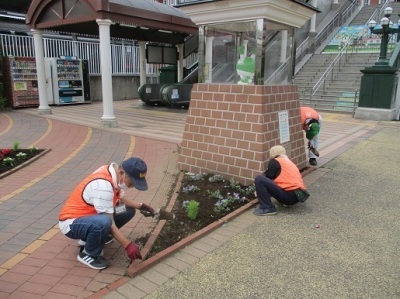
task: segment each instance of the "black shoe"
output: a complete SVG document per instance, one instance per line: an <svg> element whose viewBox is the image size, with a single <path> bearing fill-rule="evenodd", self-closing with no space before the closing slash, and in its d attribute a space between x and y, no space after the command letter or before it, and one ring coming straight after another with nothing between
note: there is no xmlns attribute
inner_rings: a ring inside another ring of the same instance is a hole
<svg viewBox="0 0 400 299"><path fill-rule="evenodd" d="M78 256L77 255L77 260L85 265L86 265L93 269L100 270L105 268L108 266L108 262L102 257L100 256L96 258L93 257L89 255L84 252L80 252Z"/></svg>
<svg viewBox="0 0 400 299"><path fill-rule="evenodd" d="M258 216L273 215L277 214L277 212L276 208L266 209L256 208L253 212L253 214Z"/></svg>
<svg viewBox="0 0 400 299"><path fill-rule="evenodd" d="M317 164L316 158L310 158L309 160L309 164L314 166L318 165Z"/></svg>

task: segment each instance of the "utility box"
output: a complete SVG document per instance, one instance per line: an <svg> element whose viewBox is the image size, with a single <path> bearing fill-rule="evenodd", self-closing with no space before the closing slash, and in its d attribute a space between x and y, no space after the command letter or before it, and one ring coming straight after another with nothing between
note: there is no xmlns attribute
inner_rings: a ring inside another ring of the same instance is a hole
<svg viewBox="0 0 400 299"><path fill-rule="evenodd" d="M177 83L177 69L176 65L170 65L172 66L168 66L160 68L160 74L159 83L162 84L170 84Z"/></svg>
<svg viewBox="0 0 400 299"><path fill-rule="evenodd" d="M371 67L360 71L365 74L361 77L360 95L358 107L374 108L385 109L390 109L394 108L395 104L396 92L398 82L398 78L396 73L397 69L390 67L383 67L379 68L375 67Z"/></svg>

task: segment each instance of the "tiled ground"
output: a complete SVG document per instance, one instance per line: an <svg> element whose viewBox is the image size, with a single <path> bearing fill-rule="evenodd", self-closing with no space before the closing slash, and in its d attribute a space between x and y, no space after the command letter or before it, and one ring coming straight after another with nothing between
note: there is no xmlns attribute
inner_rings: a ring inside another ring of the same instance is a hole
<svg viewBox="0 0 400 299"><path fill-rule="evenodd" d="M65 237L58 231L57 220L60 206L74 187L82 178L100 165L113 161L118 162L131 155L142 157L148 164L149 191L144 192L132 191L130 195L139 201L149 202L156 207L164 204L178 174L177 163L178 152L177 148L184 125L185 115L183 111L169 111L165 109L150 110L133 101L115 102L115 113L121 126L116 130L100 128L101 103L82 106L55 107L51 116L38 117L35 109L30 109L0 113L0 147L11 147L14 141L19 141L22 147L33 145L51 150L38 161L24 168L23 176L16 173L1 179L0 198L0 298L74 298L101 297L117 298L122 294L135 294L136 298L141 298L160 284L182 271L204 255L213 250L247 226L253 217L246 214L202 238L134 279L123 277L128 268L128 261L122 249L115 243L108 245L105 251L106 257L111 260L112 266L100 272L86 267L75 260L78 250L76 242ZM321 132L321 151L320 166L379 129L381 125L377 122L356 120L349 115L323 113L324 123ZM150 231L156 223L139 215L124 228L124 233L134 238ZM309 173L306 181L311 182L327 171L320 167L317 172ZM143 137L147 135L153 139Z"/></svg>

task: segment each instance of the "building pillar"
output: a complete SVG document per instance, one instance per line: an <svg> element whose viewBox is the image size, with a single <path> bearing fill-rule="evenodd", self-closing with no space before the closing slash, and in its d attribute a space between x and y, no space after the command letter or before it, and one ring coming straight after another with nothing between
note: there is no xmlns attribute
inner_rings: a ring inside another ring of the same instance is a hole
<svg viewBox="0 0 400 299"><path fill-rule="evenodd" d="M111 51L110 36L110 25L112 24L112 20L98 19L95 21L99 24L100 47L100 54L102 85L103 115L101 119L101 126L105 127L114 128L118 126L116 117L114 116L113 105L112 77Z"/></svg>
<svg viewBox="0 0 400 299"><path fill-rule="evenodd" d="M206 37L206 47L205 60L206 74L205 83L211 83L212 81L212 57L213 41L214 37L212 36L210 37Z"/></svg>
<svg viewBox="0 0 400 299"><path fill-rule="evenodd" d="M140 86L142 86L147 83L146 78L147 77L146 68L147 64L146 59L146 52L145 48L146 42L144 41L139 41L140 59L140 71L139 69L140 75Z"/></svg>
<svg viewBox="0 0 400 299"><path fill-rule="evenodd" d="M178 51L178 56L179 54L177 69L177 80L178 82L182 81L184 77L183 70L184 50L184 44L179 44L177 45Z"/></svg>
<svg viewBox="0 0 400 299"><path fill-rule="evenodd" d="M309 32L311 35L315 35L316 33L316 14L313 14L313 15L310 20L310 28ZM312 2L312 6L317 7L318 3L317 5L318 1L317 0L313 0Z"/></svg>
<svg viewBox="0 0 400 299"><path fill-rule="evenodd" d="M286 61L287 52L287 48L288 32L289 31L286 30L282 31L281 49L280 62L283 63Z"/></svg>
<svg viewBox="0 0 400 299"><path fill-rule="evenodd" d="M34 39L35 54L37 74L38 85L39 99L39 103L38 114L42 115L47 114L52 114L52 111L48 104L49 102L47 98L46 85L45 66L44 57L43 34L42 30L31 29Z"/></svg>

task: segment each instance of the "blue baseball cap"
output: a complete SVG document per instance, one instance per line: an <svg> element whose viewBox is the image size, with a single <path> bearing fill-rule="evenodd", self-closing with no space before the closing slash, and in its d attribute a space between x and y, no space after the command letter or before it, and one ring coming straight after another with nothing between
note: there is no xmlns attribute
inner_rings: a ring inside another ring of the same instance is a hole
<svg viewBox="0 0 400 299"><path fill-rule="evenodd" d="M140 191L144 191L148 189L148 185L146 180L147 166L145 162L141 159L136 157L132 157L122 162L122 167L126 174L128 175L132 182L134 187Z"/></svg>

